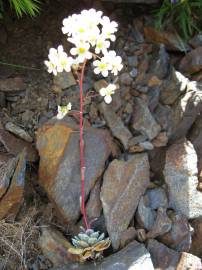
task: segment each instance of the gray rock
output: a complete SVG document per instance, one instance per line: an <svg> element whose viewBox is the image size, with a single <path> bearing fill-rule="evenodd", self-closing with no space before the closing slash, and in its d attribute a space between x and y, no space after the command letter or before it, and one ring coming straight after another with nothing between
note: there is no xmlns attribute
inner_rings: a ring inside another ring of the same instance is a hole
<svg viewBox="0 0 202 270"><path fill-rule="evenodd" d="M173 109L172 118L172 131L171 140L175 140L187 135L187 133L191 127L197 117L202 110L202 92L200 86L195 82L190 82L187 86L187 93L183 96L182 96L174 107Z"/></svg>
<svg viewBox="0 0 202 270"><path fill-rule="evenodd" d="M166 105L170 105L174 103L180 95L182 95L186 90L187 85L189 81L186 77L179 72L177 71L173 68L170 73L168 77L162 83L160 87L161 91L161 95L160 99L162 103Z"/></svg>
<svg viewBox="0 0 202 270"><path fill-rule="evenodd" d="M135 98L134 110L133 114L132 127L136 130L140 132L144 135L145 135L151 140L155 138L161 130L161 128L152 115L145 101L139 98Z"/></svg>
<svg viewBox="0 0 202 270"><path fill-rule="evenodd" d="M83 265L81 264L69 264L66 266L59 268L55 268L51 270L107 270L126 270L134 268L134 269L139 270L154 270L153 264L152 264L151 260L150 255L143 244L139 244L138 242L134 241L125 247L125 248L118 252L106 258L101 262L99 262L87 263Z"/></svg>
<svg viewBox="0 0 202 270"><path fill-rule="evenodd" d="M146 229L147 230L151 230L156 219L156 212L150 208L146 206L144 201L144 197L141 197L140 202L139 202L137 211L136 215L136 219L138 223L138 225Z"/></svg>
<svg viewBox="0 0 202 270"><path fill-rule="evenodd" d="M103 185L101 191L101 199L102 203L108 232L113 245L114 249L119 249L121 233L127 229L130 222L135 212L138 205L139 200L141 196L145 191L149 183L149 165L148 158L147 154L137 154L129 157L128 161L117 160L113 160L110 164L104 175L104 180Z"/></svg>
<svg viewBox="0 0 202 270"><path fill-rule="evenodd" d="M147 206L154 210L156 210L161 207L166 208L168 207L168 199L165 190L163 188L159 187L159 188L148 189L144 197L146 202L147 202Z"/></svg>
<svg viewBox="0 0 202 270"><path fill-rule="evenodd" d="M195 48L202 46L202 34L197 34L192 38L191 39L189 42L192 47Z"/></svg>
<svg viewBox="0 0 202 270"><path fill-rule="evenodd" d="M162 129L166 131L168 136L170 136L172 132L172 109L167 105L163 106L163 105L159 103L155 110L153 114L154 114L155 118L158 122L161 125Z"/></svg>
<svg viewBox="0 0 202 270"><path fill-rule="evenodd" d="M180 258L180 254L177 252L169 248L163 244L153 239L152 239L148 241L147 249L151 255L152 261L155 269L170 270L176 270L177 265Z"/></svg>
<svg viewBox="0 0 202 270"><path fill-rule="evenodd" d="M197 165L197 155L192 144L185 139L177 142L169 147L166 154L166 161L164 171L165 180L168 186L169 199L169 203L170 207L174 209L178 213L184 214L188 219L195 218L202 216L202 193L197 190L198 180L197 176L198 172Z"/></svg>
<svg viewBox="0 0 202 270"><path fill-rule="evenodd" d="M68 88L77 84L72 73L73 72L61 72L63 73L58 73L58 75L53 77L53 80L54 84L62 89Z"/></svg>
<svg viewBox="0 0 202 270"><path fill-rule="evenodd" d="M106 121L111 131L114 136L115 137L120 140L126 150L128 147L128 143L130 138L132 138L132 134L131 133L126 126L125 127L120 117L115 113L111 107L104 102L103 101L100 105L99 103L99 109L102 114L103 114Z"/></svg>
<svg viewBox="0 0 202 270"><path fill-rule="evenodd" d="M148 105L149 109L153 114L154 109L155 110L159 103L160 93L160 89L157 85L157 87L154 87L150 88L147 97L148 95Z"/></svg>
<svg viewBox="0 0 202 270"><path fill-rule="evenodd" d="M137 76L138 72L139 71L135 68L134 68L130 71L130 75L133 79L134 78Z"/></svg>
<svg viewBox="0 0 202 270"><path fill-rule="evenodd" d="M146 150L153 150L154 148L153 144L151 142L147 141L139 143L139 146L145 149Z"/></svg>
<svg viewBox="0 0 202 270"><path fill-rule="evenodd" d="M137 67L138 63L138 59L136 55L132 55L134 56L130 56L126 59L128 60L128 65L131 67Z"/></svg>
<svg viewBox="0 0 202 270"><path fill-rule="evenodd" d="M202 46L199 47L191 51L184 56L181 60L179 65L179 69L184 73L189 74L191 74L199 72L202 68L202 56L201 58L202 50Z"/></svg>

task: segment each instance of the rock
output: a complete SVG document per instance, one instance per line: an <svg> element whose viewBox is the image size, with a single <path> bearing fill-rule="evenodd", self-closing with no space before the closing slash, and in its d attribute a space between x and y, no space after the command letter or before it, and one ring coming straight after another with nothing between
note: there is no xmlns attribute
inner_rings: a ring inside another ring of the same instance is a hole
<svg viewBox="0 0 202 270"><path fill-rule="evenodd" d="M22 91L26 89L26 85L21 77L16 77L14 78L0 79L0 91L7 92L18 91Z"/></svg>
<svg viewBox="0 0 202 270"><path fill-rule="evenodd" d="M107 87L108 83L106 80L102 79L101 80L95 81L94 86L94 88L98 93L100 89L103 88Z"/></svg>
<svg viewBox="0 0 202 270"><path fill-rule="evenodd" d="M156 148L152 151L148 152L149 156L151 170L153 174L153 178L157 178L155 179L160 180L160 183L162 183L162 179L164 179L163 172L163 171L165 164L166 148L164 147L160 147L162 148Z"/></svg>
<svg viewBox="0 0 202 270"><path fill-rule="evenodd" d="M189 84L190 86L190 90L189 87L187 93L183 96L181 98L177 103L173 109L172 120L172 135L170 136L170 140L174 141L184 136L186 136L189 130L197 117L202 110L202 92L198 87L196 83L197 82L193 82Z"/></svg>
<svg viewBox="0 0 202 270"><path fill-rule="evenodd" d="M120 83L127 86L130 86L133 80L128 73L122 73L120 76Z"/></svg>
<svg viewBox="0 0 202 270"><path fill-rule="evenodd" d="M161 95L160 99L163 104L168 105L172 105L177 99L179 97L186 91L187 85L189 81L186 77L179 72L172 68L168 78L163 81L160 87L161 91Z"/></svg>
<svg viewBox="0 0 202 270"><path fill-rule="evenodd" d="M36 149L29 143L23 140L16 138L15 136L8 132L2 129L0 129L0 143L2 143L8 153L14 156L18 155L21 151L21 150L25 148L26 150L27 156L27 160L31 162L34 162L38 160L38 155Z"/></svg>
<svg viewBox="0 0 202 270"><path fill-rule="evenodd" d="M202 194L197 190L198 180L197 176L198 172L197 165L197 156L193 146L190 142L185 139L177 142L169 147L166 154L166 161L164 171L165 180L168 186L169 202L170 208L172 208L178 213L184 214L188 219L196 218L197 217L202 216Z"/></svg>
<svg viewBox="0 0 202 270"><path fill-rule="evenodd" d="M160 86L162 82L157 76L153 75L149 80L148 82L148 86L151 87Z"/></svg>
<svg viewBox="0 0 202 270"><path fill-rule="evenodd" d="M134 227L129 227L127 230L122 233L120 241L120 248L123 248L124 247L132 241L134 240L137 234L137 233Z"/></svg>
<svg viewBox="0 0 202 270"><path fill-rule="evenodd" d="M202 118L199 114L191 129L191 132L189 134L189 139L192 143L197 153L198 157L198 163L199 173L202 169ZM202 171L201 173L201 178L202 176ZM199 179L200 177L200 172L199 174Z"/></svg>
<svg viewBox="0 0 202 270"><path fill-rule="evenodd" d="M13 218L16 216L22 203L23 199L24 188L25 180L26 159L26 153L24 149L23 152L19 154L19 158L18 161L17 166L10 182L10 185L8 190L5 195L1 198L0 205L0 220L6 217Z"/></svg>
<svg viewBox="0 0 202 270"><path fill-rule="evenodd" d="M1 39L0 40L0 44L5 46L7 42L7 37L8 39L6 28L2 25L4 24L0 25L0 33Z"/></svg>
<svg viewBox="0 0 202 270"><path fill-rule="evenodd" d="M151 140L155 138L157 136L161 129L160 125L159 125L153 117L145 101L139 98L135 98L134 107L133 118L132 123L132 127L136 130L140 132Z"/></svg>
<svg viewBox="0 0 202 270"><path fill-rule="evenodd" d="M68 248L72 246L64 236L58 231L53 228L49 227L42 226L42 231L41 235L39 239L39 246L41 249L44 255L47 258L51 261L54 267L62 266L70 262L71 260L71 256L68 252Z"/></svg>
<svg viewBox="0 0 202 270"><path fill-rule="evenodd" d="M138 72L139 71L135 68L134 68L130 71L130 75L133 79L134 78L137 76Z"/></svg>
<svg viewBox="0 0 202 270"><path fill-rule="evenodd" d="M190 250L191 244L191 234L192 234L190 225L189 224L186 217L182 215L177 214L173 214L175 215L171 216L172 222L172 227L170 231L159 238L160 241L170 248L180 252L184 251L188 252Z"/></svg>
<svg viewBox="0 0 202 270"><path fill-rule="evenodd" d="M152 143L154 147L162 147L167 145L168 141L168 137L166 133L167 132L160 132L155 139L152 140Z"/></svg>
<svg viewBox="0 0 202 270"><path fill-rule="evenodd" d="M151 261L150 255L146 249L143 244L139 244L138 242L134 241L125 247L125 248L118 252L108 257L104 258L104 260L100 262L97 262L87 263L83 265L81 264L68 264L68 265L61 268L55 268L51 270L54 270L87 270L113 270L111 269L118 270L126 270L134 268L137 270L154 270L154 268Z"/></svg>
<svg viewBox="0 0 202 270"><path fill-rule="evenodd" d="M163 43L168 50L184 52L188 50L190 48L180 39L179 41L179 39L174 33L166 31L161 31L161 32L155 29L154 27L150 26L145 26L144 28L144 32L146 40L149 42L160 44L162 44Z"/></svg>
<svg viewBox="0 0 202 270"><path fill-rule="evenodd" d="M63 73L58 73L58 75L53 77L53 81L56 86L61 88L64 89L68 88L77 84L75 79L72 73L73 72L61 72Z"/></svg>
<svg viewBox="0 0 202 270"><path fill-rule="evenodd" d="M6 107L6 96L4 92L0 92L0 108L2 108Z"/></svg>
<svg viewBox="0 0 202 270"><path fill-rule="evenodd" d="M104 175L104 180L103 185L101 191L101 199L102 203L108 232L113 246L115 250L119 248L121 236L122 232L126 230L136 210L141 195L145 192L146 188L149 183L149 165L148 158L147 154L138 154L129 157L128 161L118 160L113 160L110 164L107 170Z"/></svg>
<svg viewBox="0 0 202 270"><path fill-rule="evenodd" d="M159 242L153 239L150 239L148 242L147 249L151 255L152 261L155 269L170 270L175 270L177 266L178 262L180 258L180 254L177 252L171 249Z"/></svg>
<svg viewBox="0 0 202 270"><path fill-rule="evenodd" d="M147 140L147 137L144 135L138 135L136 136L135 136L130 139L128 144L130 145L128 146L133 146L138 144Z"/></svg>
<svg viewBox="0 0 202 270"><path fill-rule="evenodd" d="M153 144L151 142L147 141L139 143L139 146L143 148L145 150L153 150L154 148Z"/></svg>
<svg viewBox="0 0 202 270"><path fill-rule="evenodd" d="M151 72L156 75L158 80L157 81L158 85L161 84L161 81L159 81L160 78L160 80L164 79L169 75L170 69L170 59L168 54L166 51L165 46L164 44L160 44L160 46L157 57L154 57L153 55L153 60L151 65L150 68Z"/></svg>
<svg viewBox="0 0 202 270"><path fill-rule="evenodd" d="M146 233L147 232L143 229L138 229L137 232L137 240L140 242L145 242L147 238Z"/></svg>
<svg viewBox="0 0 202 270"><path fill-rule="evenodd" d="M171 227L171 221L167 215L166 210L165 208L160 207L157 211L157 216L155 221L151 229L147 234L147 238L155 238L159 236L163 235L168 232L170 231Z"/></svg>
<svg viewBox="0 0 202 270"><path fill-rule="evenodd" d="M167 136L170 136L172 132L172 111L170 107L170 106L167 105L163 106L163 105L159 103L154 112L153 113L153 114L160 125L162 129L162 130L166 131ZM161 136L161 133L159 133L159 136ZM157 137L158 139L158 136Z"/></svg>
<svg viewBox="0 0 202 270"><path fill-rule="evenodd" d="M129 67L133 67L131 68L136 67L137 67L138 63L138 59L136 55L131 55L133 56L130 56L127 58Z"/></svg>
<svg viewBox="0 0 202 270"><path fill-rule="evenodd" d="M90 219L92 218L96 218L100 216L101 216L102 206L100 198L100 192L101 188L100 186L101 184L99 180L97 182L91 191L89 201L88 199L87 208L87 215Z"/></svg>
<svg viewBox="0 0 202 270"><path fill-rule="evenodd" d="M70 119L67 117L62 120L53 119L46 123L43 127L38 130L37 137L37 146L40 156L40 161L39 176L41 185L44 187L51 201L52 201L61 217L67 222L76 222L80 215L80 201L81 191L80 168L79 137L78 126L70 122ZM93 128L85 128L84 131L85 153L85 161L86 165L85 176L85 197L87 198L90 191L102 174L105 166L105 163L111 152L111 138L107 131Z"/></svg>
<svg viewBox="0 0 202 270"><path fill-rule="evenodd" d="M201 46L202 46L202 35L201 34L197 34L192 38L191 39L189 42L189 43L193 48L197 48Z"/></svg>
<svg viewBox="0 0 202 270"><path fill-rule="evenodd" d="M152 208L150 209L156 210L161 207L163 208L167 208L168 206L168 202L167 195L164 189L160 187L156 188L149 189L147 190L144 196L144 199L146 203L146 206Z"/></svg>
<svg viewBox="0 0 202 270"><path fill-rule="evenodd" d="M139 202L136 214L136 219L138 223L138 225L144 228L149 231L152 228L154 223L156 219L156 212L150 208L150 207L146 205L144 198L145 197L141 197L140 201Z"/></svg>
<svg viewBox="0 0 202 270"><path fill-rule="evenodd" d="M189 253L187 253L183 252L181 255L180 260L177 266L176 270L183 270L187 269L196 270L201 270L202 268L202 266L201 259Z"/></svg>
<svg viewBox="0 0 202 270"><path fill-rule="evenodd" d="M103 101L100 105L99 103L99 109L102 114L103 114L106 121L114 137L115 137L120 140L126 150L128 147L128 143L130 138L132 138L132 135L130 131L124 125L120 117L113 111L111 107L104 102Z"/></svg>
<svg viewBox="0 0 202 270"><path fill-rule="evenodd" d="M202 69L202 56L201 58L202 50L202 46L199 47L186 54L182 59L179 65L179 67L180 71L184 73L191 74L198 72Z"/></svg>
<svg viewBox="0 0 202 270"><path fill-rule="evenodd" d="M150 88L148 94L147 93L148 101L148 106L151 113L153 113L157 106L158 106L160 97L160 88L158 86Z"/></svg>
<svg viewBox="0 0 202 270"><path fill-rule="evenodd" d="M16 125L11 122L7 122L5 126L5 129L10 132L14 134L20 138L28 142L32 142L33 140L31 136L24 130L20 127Z"/></svg>
<svg viewBox="0 0 202 270"><path fill-rule="evenodd" d="M13 175L16 168L17 162L18 162L18 158L10 158L9 160L0 164L0 199L6 193L10 184L10 181Z"/></svg>
<svg viewBox="0 0 202 270"><path fill-rule="evenodd" d="M191 224L194 230L194 233L192 239L192 243L190 251L193 254L200 257L201 259L202 255L202 244L201 246L202 240L202 218L198 218L198 219L193 220Z"/></svg>
<svg viewBox="0 0 202 270"><path fill-rule="evenodd" d="M131 35L133 38L135 42L133 43L137 43L141 44L144 43L143 26L143 20L137 17L133 19L133 21L131 31L132 32Z"/></svg>

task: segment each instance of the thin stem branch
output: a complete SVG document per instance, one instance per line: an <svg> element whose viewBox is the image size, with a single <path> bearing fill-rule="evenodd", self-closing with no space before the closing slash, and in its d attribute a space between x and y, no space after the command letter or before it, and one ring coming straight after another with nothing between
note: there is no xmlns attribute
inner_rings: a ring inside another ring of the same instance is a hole
<svg viewBox="0 0 202 270"><path fill-rule="evenodd" d="M81 74L79 78L80 97L80 164L81 182L81 206L84 223L86 229L90 229L88 228L90 227L88 223L85 205L85 166L84 147L83 130L84 126L83 119L83 84L84 72L86 63L86 59L82 65Z"/></svg>

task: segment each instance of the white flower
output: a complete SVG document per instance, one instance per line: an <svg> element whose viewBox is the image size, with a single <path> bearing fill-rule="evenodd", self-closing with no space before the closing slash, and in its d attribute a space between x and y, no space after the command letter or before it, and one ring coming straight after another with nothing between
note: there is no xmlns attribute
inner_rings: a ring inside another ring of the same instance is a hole
<svg viewBox="0 0 202 270"><path fill-rule="evenodd" d="M77 60L78 63L80 63L84 62L85 59L91 59L92 57L92 53L89 52L90 46L90 44L89 43L85 43L81 42L76 44L75 43L76 47L71 49L70 52L73 55L78 55L76 60Z"/></svg>
<svg viewBox="0 0 202 270"><path fill-rule="evenodd" d="M62 119L71 109L72 106L70 102L65 106L58 106L58 112L57 117L58 119Z"/></svg>
<svg viewBox="0 0 202 270"><path fill-rule="evenodd" d="M107 77L108 75L108 71L111 70L112 66L111 68L111 65L106 57L103 57L99 60L95 60L93 63L94 67L95 65L94 73L97 74L101 73L104 77Z"/></svg>
<svg viewBox="0 0 202 270"><path fill-rule="evenodd" d="M102 30L102 37L103 35L106 39L110 39L111 41L115 41L116 38L114 34L117 30L118 25L117 23L113 21L111 22L109 18L110 17L104 16L103 17L101 23L103 27Z"/></svg>
<svg viewBox="0 0 202 270"><path fill-rule="evenodd" d="M107 51L107 50L110 46L110 42L106 40L101 36L97 39L96 44L95 53L98 54L102 51L103 53Z"/></svg>
<svg viewBox="0 0 202 270"><path fill-rule="evenodd" d="M87 10L83 10L81 13L82 16L84 21L86 21L90 29L94 27L95 26L96 26L101 23L101 17L103 13L102 11L96 11L96 10L92 8L93 9Z"/></svg>
<svg viewBox="0 0 202 270"><path fill-rule="evenodd" d="M112 99L111 95L115 93L116 87L117 86L113 84L109 84L106 88L101 88L100 91L99 90L101 96L104 96L104 99L107 104L111 103Z"/></svg>
<svg viewBox="0 0 202 270"><path fill-rule="evenodd" d="M115 51L111 50L104 54L106 55L103 55L107 58L111 65L111 73L115 75L115 77L122 68L123 68L122 59L120 56L117 56Z"/></svg>
<svg viewBox="0 0 202 270"><path fill-rule="evenodd" d="M72 16L68 16L68 18L63 19L63 25L62 30L63 34L68 34L66 35L71 36L74 32L74 30L75 32L74 27L71 27L77 23L78 17L80 15L74 14Z"/></svg>
<svg viewBox="0 0 202 270"><path fill-rule="evenodd" d="M50 61L46 61L48 60L44 61L44 62L48 69L48 71L47 69L48 73L54 73L52 74L57 75L57 65L54 63Z"/></svg>
<svg viewBox="0 0 202 270"><path fill-rule="evenodd" d="M47 67L48 67L48 72L50 73L54 73L52 74L57 75L57 72L61 72L64 70L68 72L71 70L71 66L73 62L73 61L72 57L68 57L63 48L61 44L57 49L53 48L52 47L49 51L49 56L48 54L49 61L46 61L44 62Z"/></svg>

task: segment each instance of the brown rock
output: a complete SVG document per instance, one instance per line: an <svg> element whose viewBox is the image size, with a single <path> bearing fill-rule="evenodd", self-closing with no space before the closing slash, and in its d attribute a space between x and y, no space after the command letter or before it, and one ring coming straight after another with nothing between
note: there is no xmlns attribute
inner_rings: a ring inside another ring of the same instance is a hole
<svg viewBox="0 0 202 270"><path fill-rule="evenodd" d="M58 75L53 77L54 85L57 85L55 86L62 88L60 89L65 89L75 85L77 84L75 79L72 73L73 72L65 72L65 71L61 73L56 74Z"/></svg>
<svg viewBox="0 0 202 270"><path fill-rule="evenodd" d="M156 76L155 75L151 77L148 82L148 86L151 87L157 86L161 85L162 81Z"/></svg>
<svg viewBox="0 0 202 270"><path fill-rule="evenodd" d="M79 135L78 126L70 122L68 117L60 121L56 119L51 120L38 130L37 139L37 146L40 156L40 168L39 170L40 182L45 189L49 197L54 204L60 215L66 222L76 222L80 215L80 201L81 191L80 168L79 139ZM86 198L98 179L99 179L103 172L106 161L111 152L111 139L107 131L91 128L84 129L85 155L85 161L86 165L85 176L85 194Z"/></svg>
<svg viewBox="0 0 202 270"><path fill-rule="evenodd" d="M113 160L110 164L107 170L104 175L104 180L103 185L101 191L101 199L102 203L108 232L114 248L117 249L119 248L121 236L122 232L126 230L135 212L139 202L141 195L145 192L146 188L149 183L149 165L148 158L147 154L137 154L129 157L127 161L119 160Z"/></svg>
<svg viewBox="0 0 202 270"><path fill-rule="evenodd" d="M155 269L170 269L175 270L177 266L178 262L180 258L180 254L177 252L173 250L168 248L168 247L153 239L150 239L148 242L147 249L151 255L152 261Z"/></svg>
<svg viewBox="0 0 202 270"><path fill-rule="evenodd" d="M200 216L200 218L193 220L191 224L194 230L194 233L192 239L192 243L190 251L193 254L201 258L202 256L202 244L201 246L202 240L202 219Z"/></svg>
<svg viewBox="0 0 202 270"><path fill-rule="evenodd" d="M94 88L98 93L100 89L103 88L107 87L108 84L106 80L102 79L100 80L95 82L94 84Z"/></svg>
<svg viewBox="0 0 202 270"><path fill-rule="evenodd" d="M7 92L16 91L20 91L25 90L26 86L26 85L21 77L16 77L14 78L1 79L0 82L0 91Z"/></svg>
<svg viewBox="0 0 202 270"><path fill-rule="evenodd" d="M199 47L186 54L182 59L179 66L179 69L184 73L192 74L198 72L202 69L202 46Z"/></svg>
<svg viewBox="0 0 202 270"><path fill-rule="evenodd" d="M166 132L160 132L157 136L152 142L152 143L154 146L155 147L161 147L166 146L168 142L168 138Z"/></svg>
<svg viewBox="0 0 202 270"><path fill-rule="evenodd" d="M120 80L121 84L128 86L130 86L133 80L128 73L122 73L120 76Z"/></svg>
<svg viewBox="0 0 202 270"><path fill-rule="evenodd" d="M3 145L8 153L15 156L18 155L25 147L27 154L27 160L33 162L38 160L38 155L36 150L34 146L31 144L25 141L15 137L15 136L8 132L4 130L0 129L0 141Z"/></svg>
<svg viewBox="0 0 202 270"><path fill-rule="evenodd" d="M89 218L96 218L100 216L101 216L102 206L102 204L100 198L101 184L99 180L97 182L91 191L89 200L87 204L87 214Z"/></svg>
<svg viewBox="0 0 202 270"><path fill-rule="evenodd" d="M181 255L180 260L177 266L176 270L184 270L188 269L195 270L201 270L202 268L201 259L189 253L187 253L183 252Z"/></svg>
<svg viewBox="0 0 202 270"><path fill-rule="evenodd" d="M57 231L53 228L44 226L43 228L42 226L42 233L39 239L39 245L44 255L52 262L53 266L57 267L59 266L63 266L71 261L71 256L68 252L68 249L72 246L64 236L58 231Z"/></svg>
<svg viewBox="0 0 202 270"><path fill-rule="evenodd" d="M0 203L0 220L6 217L13 218L17 215L18 212L23 200L23 196L25 180L26 159L26 154L25 150L19 155L19 159L13 177L12 177L10 186L8 190L5 195L1 198Z"/></svg>
<svg viewBox="0 0 202 270"><path fill-rule="evenodd" d="M127 230L122 233L120 241L120 248L122 248L126 246L128 244L134 240L137 233L134 227L129 227Z"/></svg>
<svg viewBox="0 0 202 270"><path fill-rule="evenodd" d="M184 251L188 252L190 250L191 244L191 229L189 224L187 218L182 215L174 214L175 215L171 216L172 222L172 227L170 231L159 238L160 241L170 248L180 252Z"/></svg>
<svg viewBox="0 0 202 270"><path fill-rule="evenodd" d="M158 31L153 27L149 26L145 26L144 29L144 31L145 37L147 41L159 44L163 43L166 47L167 49L175 51L182 51L182 52L186 51L187 47L186 44L183 43L181 39L180 41L175 34L171 32L163 31L162 32Z"/></svg>
<svg viewBox="0 0 202 270"><path fill-rule="evenodd" d="M147 235L145 230L143 229L138 229L137 232L137 240L140 242L145 242L147 238Z"/></svg>

